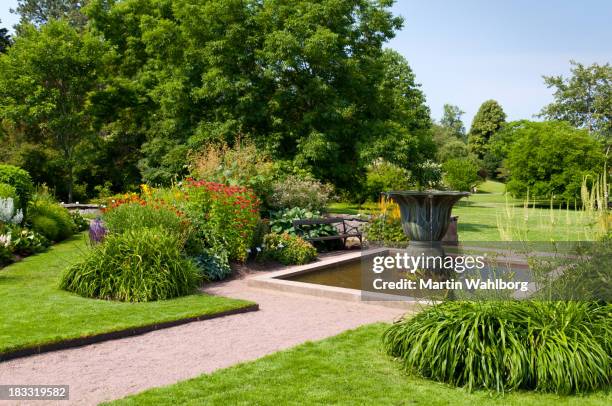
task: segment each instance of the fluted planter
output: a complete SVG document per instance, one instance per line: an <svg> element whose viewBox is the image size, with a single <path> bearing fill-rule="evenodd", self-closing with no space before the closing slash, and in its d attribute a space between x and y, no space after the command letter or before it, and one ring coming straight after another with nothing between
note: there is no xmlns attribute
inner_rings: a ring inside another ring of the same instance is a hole
<svg viewBox="0 0 612 406"><path fill-rule="evenodd" d="M385 194L399 204L400 210L402 226L404 232L408 237L410 241L421 242L430 242L441 241L446 233L451 220L450 215L454 204L463 197L470 196L469 192L443 191L432 191L428 192L410 191L392 191Z"/></svg>

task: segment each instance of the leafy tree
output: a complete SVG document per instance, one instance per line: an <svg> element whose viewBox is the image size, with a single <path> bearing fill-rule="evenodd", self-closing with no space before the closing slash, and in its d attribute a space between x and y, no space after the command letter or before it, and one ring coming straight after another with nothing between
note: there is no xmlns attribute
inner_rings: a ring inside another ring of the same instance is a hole
<svg viewBox="0 0 612 406"><path fill-rule="evenodd" d="M116 4L105 0L92 0L86 9L92 29L101 33L119 55L114 65L108 67L109 87L95 95L98 120L102 131L123 134L130 139L144 139L139 166L145 180L157 183L166 183L185 172L185 158L188 151L218 140L231 145L239 139L249 139L277 160L290 161L312 173L321 180L332 182L341 188L352 189L363 180L367 164L382 157L404 167L414 166L433 154L435 147L431 141L429 112L408 63L396 52L383 50L383 45L401 27L402 21L388 10L393 1L345 0L306 1L212 0L204 2L153 0L126 0Z"/></svg>
<svg viewBox="0 0 612 406"><path fill-rule="evenodd" d="M458 138L458 139L465 140L466 137L464 125L460 117L465 113L457 106L449 104L445 104L443 107L443 116L440 121L440 125L445 128L449 130L451 134Z"/></svg>
<svg viewBox="0 0 612 406"><path fill-rule="evenodd" d="M514 132L517 138L511 146L507 161L510 179L507 185L507 190L516 197L525 196L528 190L531 196L539 198L554 198L572 201L580 196L580 190L584 175L595 176L600 173L605 159L598 142L591 137L586 130L576 129L566 122L556 122L525 122Z"/></svg>
<svg viewBox="0 0 612 406"><path fill-rule="evenodd" d="M508 155L513 142L518 138L520 133L529 122L528 119L506 123L490 138L486 152L483 158L483 164L488 176L491 178L503 181L507 179L507 169L505 165L505 161Z"/></svg>
<svg viewBox="0 0 612 406"><path fill-rule="evenodd" d="M8 33L8 29L4 28L0 28L0 54L5 53L10 45L11 45L11 38L9 34Z"/></svg>
<svg viewBox="0 0 612 406"><path fill-rule="evenodd" d="M554 88L554 101L543 108L540 115L551 120L564 120L579 128L583 128L605 140L608 144L612 142L612 67L608 62L604 65L594 64L586 66L571 60L571 77L567 78L560 76L544 76L544 80L548 88Z"/></svg>
<svg viewBox="0 0 612 406"><path fill-rule="evenodd" d="M65 186L65 196L71 202L75 185L75 171L82 162L84 152L92 143L91 115L89 111L89 95L99 88L98 72L103 66L103 60L107 50L101 39L89 33L81 34L65 21L51 21L37 29L31 25L22 26L22 31L7 53L0 58L0 120L5 120L5 125L18 129L23 142L40 146L37 157L53 157L52 166L58 169Z"/></svg>
<svg viewBox="0 0 612 406"><path fill-rule="evenodd" d="M87 21L84 15L80 9L87 4L87 0L18 0L16 9L10 11L21 16L20 25L34 24L35 26L39 26L53 20L66 19L73 25L77 27L83 27Z"/></svg>
<svg viewBox="0 0 612 406"><path fill-rule="evenodd" d="M466 158L454 158L447 161L441 166L444 173L444 181L451 189L461 191L469 191L482 180L478 174L480 167L474 159Z"/></svg>
<svg viewBox="0 0 612 406"><path fill-rule="evenodd" d="M505 121L506 116L501 106L494 100L486 100L480 107L472 122L468 138L468 144L471 152L482 158L486 152L488 141L501 127Z"/></svg>

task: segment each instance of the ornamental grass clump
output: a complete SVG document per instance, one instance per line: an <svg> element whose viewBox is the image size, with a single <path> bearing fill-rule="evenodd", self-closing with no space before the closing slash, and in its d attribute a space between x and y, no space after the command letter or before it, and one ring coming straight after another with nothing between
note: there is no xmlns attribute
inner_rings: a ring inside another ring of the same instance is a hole
<svg viewBox="0 0 612 406"><path fill-rule="evenodd" d="M93 247L84 260L69 267L63 276L60 287L85 297L132 302L143 302L168 299L193 293L201 278L198 270L194 263L183 255L180 237L162 228L142 228L135 230L128 230L123 233L111 233L106 236L103 243Z"/></svg>
<svg viewBox="0 0 612 406"><path fill-rule="evenodd" d="M593 302L563 302L543 301L515 302L447 302L431 307L411 318L404 319L391 326L384 334L383 341L387 353L399 359L406 369L428 378L473 390L482 388L501 392L520 389L567 394L610 388L612 372L612 305Z"/></svg>

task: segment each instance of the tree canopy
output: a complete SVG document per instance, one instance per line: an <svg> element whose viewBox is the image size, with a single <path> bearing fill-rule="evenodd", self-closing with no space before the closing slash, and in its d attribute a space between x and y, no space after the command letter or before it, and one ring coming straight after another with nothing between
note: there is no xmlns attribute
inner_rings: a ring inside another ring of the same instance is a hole
<svg viewBox="0 0 612 406"><path fill-rule="evenodd" d="M37 181L54 184L53 177L66 180L57 192L67 198L75 187L91 193L94 186L110 181L112 188L121 191L142 180L155 184L166 184L187 174L187 155L212 143L232 144L247 139L275 160L311 174L342 189L351 190L364 185L366 168L376 159L383 159L410 171L435 154L429 110L407 60L394 51L382 48L402 25L402 19L390 13L391 0L338 0L306 1L212 0L200 3L187 0L59 0L55 1L21 0L17 9L22 18L17 41L0 64L3 74L0 92L3 126L9 146L0 159L28 167ZM88 22L81 25L79 14Z"/></svg>
<svg viewBox="0 0 612 406"><path fill-rule="evenodd" d="M145 180L155 183L166 183L182 172L186 153L211 142L222 141L231 145L238 138L249 138L276 159L291 161L323 180L347 189L363 176L366 163L379 155L409 168L434 152L427 130L430 125L428 108L405 59L393 51L384 51L382 46L401 26L402 20L387 10L392 1L265 1L216 0L194 4L188 1L128 0L114 4L98 0L91 2L87 10L93 29L101 33L120 55L113 69L111 91L98 96L110 109L103 111L105 127L111 131L145 138L139 166Z"/></svg>
<svg viewBox="0 0 612 406"><path fill-rule="evenodd" d="M444 104L443 109L443 116L440 121L440 125L445 128L454 136L461 140L465 140L466 135L465 132L465 128L461 116L466 113L457 106L449 104Z"/></svg>
<svg viewBox="0 0 612 406"><path fill-rule="evenodd" d="M5 53L11 43L11 38L8 32L8 29L4 28L0 28L0 54ZM1 24L1 19L0 22Z"/></svg>
<svg viewBox="0 0 612 406"><path fill-rule="evenodd" d="M570 202L580 198L580 189L584 177L589 175L593 177L601 173L605 159L598 142L591 137L586 130L576 129L566 122L531 122L525 121L518 124L514 129L514 134L517 138L511 145L507 160L510 179L507 185L507 190L515 196L523 196L528 193L537 198L548 198L552 197Z"/></svg>
<svg viewBox="0 0 612 406"><path fill-rule="evenodd" d="M505 121L506 116L502 108L496 100L486 100L480 107L472 122L468 138L468 144L471 152L472 152L482 159L486 152L488 141L501 127Z"/></svg>
<svg viewBox="0 0 612 406"><path fill-rule="evenodd" d="M82 35L64 21L51 21L38 29L31 25L25 25L8 52L0 58L0 120L11 129L17 144L38 145L35 161L40 158L51 160L65 181L62 190L68 199L72 200L75 167L80 163L79 149L86 146L87 142L93 134L90 127L91 117L88 104L90 94L97 90L98 81L97 76L107 49L101 38L88 34Z"/></svg>
<svg viewBox="0 0 612 406"><path fill-rule="evenodd" d="M608 63L603 65L595 64L588 66L572 61L571 75L568 79L561 76L544 76L544 81L548 87L554 89L554 101L543 108L540 115L551 120L564 120L579 128L584 128L609 144L612 143L612 66Z"/></svg>

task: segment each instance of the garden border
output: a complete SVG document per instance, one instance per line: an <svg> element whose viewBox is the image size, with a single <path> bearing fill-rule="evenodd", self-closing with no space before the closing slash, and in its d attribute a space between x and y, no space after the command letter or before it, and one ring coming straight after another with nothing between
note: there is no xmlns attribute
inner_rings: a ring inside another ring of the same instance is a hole
<svg viewBox="0 0 612 406"><path fill-rule="evenodd" d="M10 360L44 353L80 347L101 342L141 335L149 332L177 326L197 321L202 321L222 317L257 311L259 310L259 305L255 303L240 308L228 310L212 314L207 314L152 324L104 333L96 334L91 336L68 339L57 342L51 343L0 353L0 363Z"/></svg>

